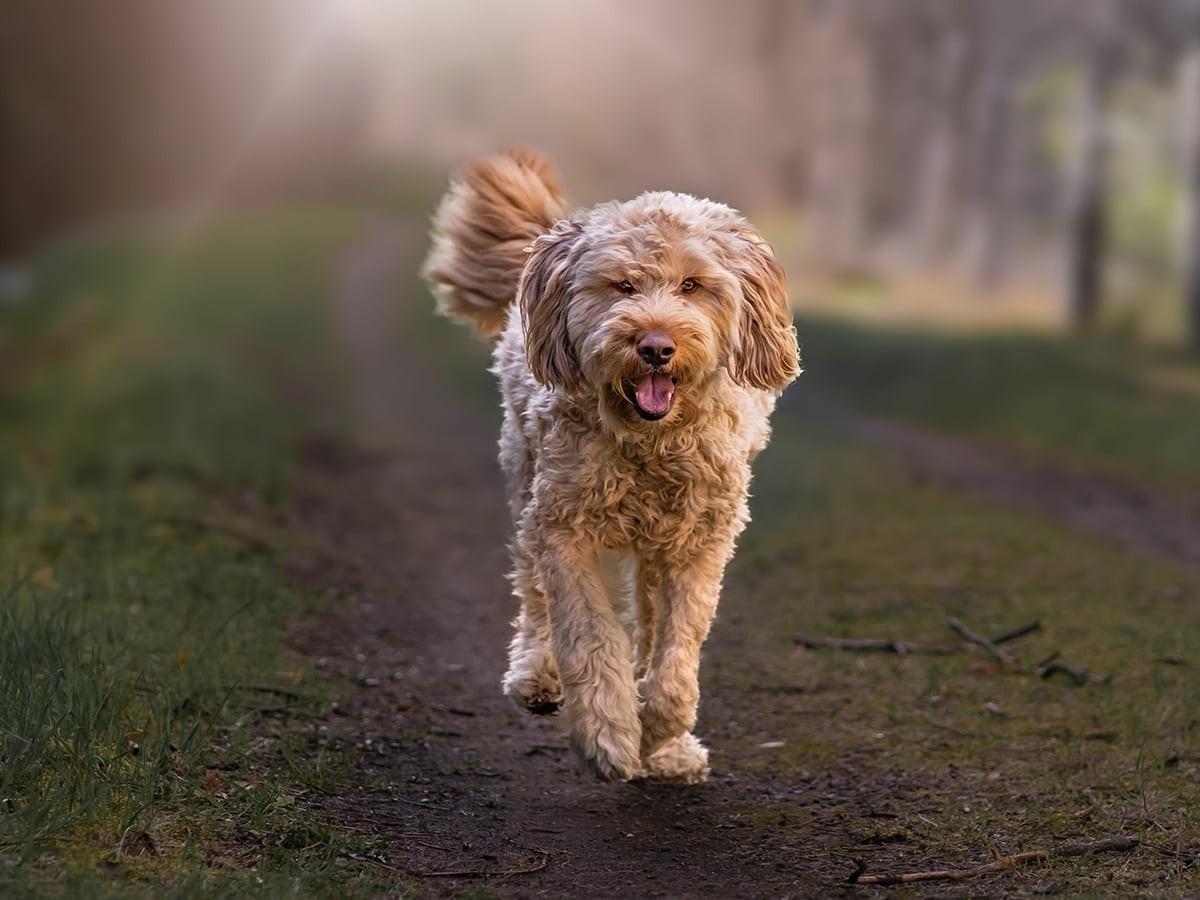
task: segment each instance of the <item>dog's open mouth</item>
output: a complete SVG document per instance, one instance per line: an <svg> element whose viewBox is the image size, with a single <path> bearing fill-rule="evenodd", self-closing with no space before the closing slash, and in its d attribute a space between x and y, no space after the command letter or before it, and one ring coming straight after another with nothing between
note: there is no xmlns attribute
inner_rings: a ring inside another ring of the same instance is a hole
<svg viewBox="0 0 1200 900"><path fill-rule="evenodd" d="M641 377L633 386L633 404L640 417L649 421L656 421L667 415L672 406L675 388L675 381L670 375L660 371L653 371Z"/></svg>

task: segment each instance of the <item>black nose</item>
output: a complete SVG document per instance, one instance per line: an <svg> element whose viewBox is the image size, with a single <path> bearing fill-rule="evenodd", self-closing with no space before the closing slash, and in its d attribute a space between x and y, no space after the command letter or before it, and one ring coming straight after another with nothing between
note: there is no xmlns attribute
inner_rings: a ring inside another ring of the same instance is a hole
<svg viewBox="0 0 1200 900"><path fill-rule="evenodd" d="M662 332L652 332L645 335L638 341L637 350L640 357L647 363L654 366L661 366L666 365L675 353L675 343L669 336Z"/></svg>

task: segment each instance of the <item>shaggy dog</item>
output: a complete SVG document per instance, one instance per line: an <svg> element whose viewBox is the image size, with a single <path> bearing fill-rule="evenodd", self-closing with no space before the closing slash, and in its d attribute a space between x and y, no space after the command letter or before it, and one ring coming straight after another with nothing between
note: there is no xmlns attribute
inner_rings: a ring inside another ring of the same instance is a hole
<svg viewBox="0 0 1200 900"><path fill-rule="evenodd" d="M698 783L708 775L708 752L691 732L697 716L699 654L717 607L723 573L748 516L750 462L769 440L768 418L779 394L798 374L798 352L783 272L767 244L734 210L680 193L658 192L569 214L550 164L532 151L516 151L476 163L450 188L435 217L432 249L423 271L446 315L471 322L493 345L505 412L499 451L515 526L512 581L521 605L502 689L523 709L543 715L563 710L575 752L603 779L657 778ZM611 590L604 577L613 560L622 581Z"/></svg>

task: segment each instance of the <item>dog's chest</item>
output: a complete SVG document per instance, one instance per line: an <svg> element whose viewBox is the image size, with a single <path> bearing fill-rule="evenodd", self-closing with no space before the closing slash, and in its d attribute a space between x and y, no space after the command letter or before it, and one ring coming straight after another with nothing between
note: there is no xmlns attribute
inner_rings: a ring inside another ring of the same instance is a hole
<svg viewBox="0 0 1200 900"><path fill-rule="evenodd" d="M722 447L690 447L682 452L644 453L618 452L600 455L590 476L577 482L576 510L594 536L606 547L638 546L641 550L679 550L682 545L707 542L714 533L734 527L744 517L747 470L746 461Z"/></svg>

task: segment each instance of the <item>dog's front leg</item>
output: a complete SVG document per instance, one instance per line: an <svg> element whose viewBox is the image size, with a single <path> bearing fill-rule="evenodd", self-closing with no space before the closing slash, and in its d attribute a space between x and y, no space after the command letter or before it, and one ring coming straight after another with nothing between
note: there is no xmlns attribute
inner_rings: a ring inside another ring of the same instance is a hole
<svg viewBox="0 0 1200 900"><path fill-rule="evenodd" d="M698 672L701 647L708 634L717 606L728 548L719 546L680 566L661 561L664 608L659 613L656 639L649 669L638 685L641 698L641 753L645 760L665 745L689 733L695 725L699 696Z"/></svg>
<svg viewBox="0 0 1200 900"><path fill-rule="evenodd" d="M594 547L587 546L577 534L565 531L542 534L537 559L542 581L549 599L552 641L563 691L564 709L572 746L603 780L628 780L639 773L640 725L629 643L625 630L621 627L602 583Z"/></svg>

